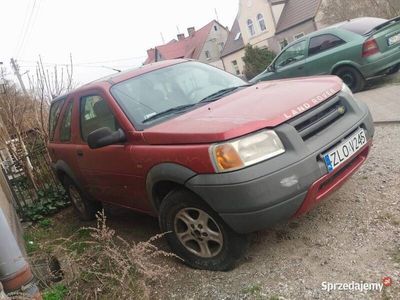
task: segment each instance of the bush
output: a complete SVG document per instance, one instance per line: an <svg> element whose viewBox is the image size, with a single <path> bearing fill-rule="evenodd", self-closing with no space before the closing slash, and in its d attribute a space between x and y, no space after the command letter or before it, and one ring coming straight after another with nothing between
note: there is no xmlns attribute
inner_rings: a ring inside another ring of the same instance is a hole
<svg viewBox="0 0 400 300"><path fill-rule="evenodd" d="M249 80L253 78L257 75L262 72L268 67L275 57L277 55L271 51L266 48L258 48L257 46L253 47L252 45L248 44L245 48L245 56L242 58L245 64L244 69L244 73L247 79Z"/></svg>

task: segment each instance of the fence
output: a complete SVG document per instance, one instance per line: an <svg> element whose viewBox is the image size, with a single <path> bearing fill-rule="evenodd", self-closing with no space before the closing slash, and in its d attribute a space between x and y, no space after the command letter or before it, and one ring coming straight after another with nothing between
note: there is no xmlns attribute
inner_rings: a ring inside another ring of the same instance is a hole
<svg viewBox="0 0 400 300"><path fill-rule="evenodd" d="M64 189L51 169L50 164L50 159L44 143L37 139L31 139L27 138L26 143L26 153L18 156L8 153L7 159L3 159L1 166L2 170L13 195L14 200L13 204L21 218L34 220L39 219L44 215L57 211L61 207L67 206L67 202ZM14 139L12 142L15 143Z"/></svg>

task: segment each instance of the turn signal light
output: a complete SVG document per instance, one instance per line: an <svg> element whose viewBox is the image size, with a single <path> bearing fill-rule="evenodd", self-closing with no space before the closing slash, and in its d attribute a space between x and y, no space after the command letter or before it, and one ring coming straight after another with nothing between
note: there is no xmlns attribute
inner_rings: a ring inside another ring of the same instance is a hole
<svg viewBox="0 0 400 300"><path fill-rule="evenodd" d="M215 151L216 162L218 166L217 166L219 170L235 169L243 167L244 165L239 155L235 149L231 144L222 144L217 146L216 147L214 151Z"/></svg>
<svg viewBox="0 0 400 300"><path fill-rule="evenodd" d="M375 39L369 39L365 41L363 45L363 49L362 56L364 57L368 57L379 52L380 52L378 45Z"/></svg>

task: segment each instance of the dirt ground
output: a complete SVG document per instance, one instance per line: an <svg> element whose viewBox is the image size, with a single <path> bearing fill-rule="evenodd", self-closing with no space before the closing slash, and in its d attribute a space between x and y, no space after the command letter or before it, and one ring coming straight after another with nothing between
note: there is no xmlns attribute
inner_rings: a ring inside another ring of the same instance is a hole
<svg viewBox="0 0 400 300"><path fill-rule="evenodd" d="M194 270L172 259L165 259L165 264L175 269L162 282L151 286L153 299L353 299L400 299L400 161L400 125L391 124L376 127L374 146L366 164L339 190L306 215L289 223L280 224L270 229L252 235L252 241L246 258L238 264L237 268L229 272L214 272ZM109 209L108 225L126 239L144 240L159 232L157 221L153 218L115 209ZM379 291L324 291L322 282L337 283L381 283L385 276L392 277L392 285ZM54 219L65 222L65 218L77 220L70 209ZM160 248L168 249L163 241Z"/></svg>

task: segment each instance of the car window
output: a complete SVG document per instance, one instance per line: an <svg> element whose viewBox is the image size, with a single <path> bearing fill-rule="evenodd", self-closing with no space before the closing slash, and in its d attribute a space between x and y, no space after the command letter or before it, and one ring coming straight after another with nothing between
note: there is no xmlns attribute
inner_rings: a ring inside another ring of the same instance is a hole
<svg viewBox="0 0 400 300"><path fill-rule="evenodd" d="M65 142L70 141L71 137L71 123L72 115L73 101L70 101L67 107L61 124L60 133L60 141Z"/></svg>
<svg viewBox="0 0 400 300"><path fill-rule="evenodd" d="M363 35L367 33L376 27L388 21L386 19L376 18L359 18L350 21L346 21L340 24L339 25L338 27L351 32L361 35Z"/></svg>
<svg viewBox="0 0 400 300"><path fill-rule="evenodd" d="M336 36L331 34L326 34L318 36L317 36L310 39L309 54L309 56L317 54L332 48L336 47L345 43L343 40Z"/></svg>
<svg viewBox="0 0 400 300"><path fill-rule="evenodd" d="M50 108L49 119L49 137L50 141L53 141L54 137L54 133L62 107L65 101L65 99L61 99L63 100L58 100L52 103Z"/></svg>
<svg viewBox="0 0 400 300"><path fill-rule="evenodd" d="M276 59L275 64L276 69L278 69L284 67L293 63L301 60L305 58L305 54L306 42L305 40L291 46L282 52L278 58Z"/></svg>
<svg viewBox="0 0 400 300"><path fill-rule="evenodd" d="M86 141L89 134L97 129L104 127L108 127L112 131L117 131L119 127L117 122L111 110L105 100L101 97L97 95L93 95L89 96L81 97L80 110L80 116L81 136L84 141Z"/></svg>

